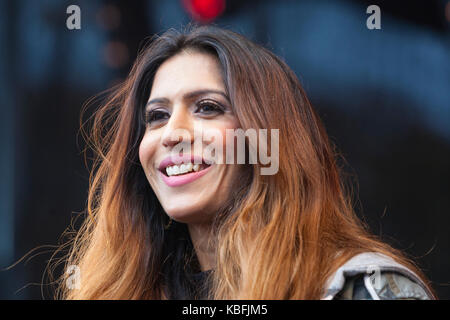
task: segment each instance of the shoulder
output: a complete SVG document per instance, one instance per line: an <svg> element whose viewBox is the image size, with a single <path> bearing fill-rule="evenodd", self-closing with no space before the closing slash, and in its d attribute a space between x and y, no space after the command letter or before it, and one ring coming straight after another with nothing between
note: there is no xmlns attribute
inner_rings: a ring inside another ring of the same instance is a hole
<svg viewBox="0 0 450 320"><path fill-rule="evenodd" d="M336 300L427 300L432 299L420 284L401 274L396 272L381 272L377 279L374 275L366 276L368 275L360 274L346 279L343 289L333 298Z"/></svg>
<svg viewBox="0 0 450 320"><path fill-rule="evenodd" d="M414 272L383 254L372 252L365 252L355 256L342 265L328 280L325 289L324 299L371 299L375 300L398 299L418 299L423 300L430 299L434 299L432 294L428 288Z"/></svg>

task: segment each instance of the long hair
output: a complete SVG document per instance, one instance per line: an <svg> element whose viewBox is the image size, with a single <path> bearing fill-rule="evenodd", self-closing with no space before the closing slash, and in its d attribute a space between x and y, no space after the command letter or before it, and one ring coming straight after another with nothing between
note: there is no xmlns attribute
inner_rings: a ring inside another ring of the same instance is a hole
<svg viewBox="0 0 450 320"><path fill-rule="evenodd" d="M193 287L188 275L199 268L186 225L175 222L166 229L169 220L149 184L139 162L138 149L145 130L144 107L149 96L154 76L158 68L165 60L187 49L206 52L216 57L221 67L223 80L234 111L242 129L279 129L279 169L276 175L260 175L261 164L251 165L248 177L242 180L227 206L226 212L216 223L216 266L210 275L211 284L208 297L214 299L318 299L322 297L326 279L345 262L356 254L369 251L383 253L414 271L428 284L423 274L410 259L369 232L367 227L356 215L336 161L336 153L317 114L312 107L295 74L282 60L268 50L236 33L212 26L192 27L182 31L170 30L152 40L140 53L128 77L95 114L91 134L87 137L97 156L91 175L86 219L73 242L65 264L80 267L81 285L79 290L69 290L62 284L58 293L61 298L74 299L158 299L192 297Z"/></svg>

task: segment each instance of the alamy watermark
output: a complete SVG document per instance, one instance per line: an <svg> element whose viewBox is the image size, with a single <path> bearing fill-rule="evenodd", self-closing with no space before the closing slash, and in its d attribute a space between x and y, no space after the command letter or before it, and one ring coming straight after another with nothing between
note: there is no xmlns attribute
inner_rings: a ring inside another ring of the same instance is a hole
<svg viewBox="0 0 450 320"><path fill-rule="evenodd" d="M379 266L377 265L371 265L367 267L366 272L369 276L369 281L373 288L379 290L381 289L381 271Z"/></svg>
<svg viewBox="0 0 450 320"><path fill-rule="evenodd" d="M66 280L66 286L71 290L76 289L80 289L81 287L81 273L80 268L76 265L69 265L66 270L66 274L69 274L69 276Z"/></svg>
<svg viewBox="0 0 450 320"><path fill-rule="evenodd" d="M70 15L66 18L66 27L70 30L80 30L81 28L81 10L79 6L77 5L69 5L66 10L66 13Z"/></svg>
<svg viewBox="0 0 450 320"><path fill-rule="evenodd" d="M175 164L182 164L185 156L201 155L204 161L208 164L261 164L260 175L273 175L277 173L279 169L279 129L248 129L244 131L243 129L225 129L225 138L222 130L211 128L203 131L201 126L195 126L193 138L191 132L185 129L177 128L171 132L171 139L175 139L179 142L172 148L171 159ZM190 141L194 141L193 145Z"/></svg>
<svg viewBox="0 0 450 320"><path fill-rule="evenodd" d="M367 18L366 25L369 30L377 29L381 29L381 11L379 6L375 5L371 5L367 7L366 13L371 15Z"/></svg>

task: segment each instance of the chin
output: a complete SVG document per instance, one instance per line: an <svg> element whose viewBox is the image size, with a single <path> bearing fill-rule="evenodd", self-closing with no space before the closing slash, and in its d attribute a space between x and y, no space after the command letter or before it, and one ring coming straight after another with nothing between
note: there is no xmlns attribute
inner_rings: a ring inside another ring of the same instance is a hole
<svg viewBox="0 0 450 320"><path fill-rule="evenodd" d="M203 209L201 209L205 207L197 206L192 206L186 207L186 205L179 206L175 206L171 205L173 206L164 207L165 212L174 220L178 222L187 224L194 223L203 223L207 222L211 220L211 218L207 212Z"/></svg>

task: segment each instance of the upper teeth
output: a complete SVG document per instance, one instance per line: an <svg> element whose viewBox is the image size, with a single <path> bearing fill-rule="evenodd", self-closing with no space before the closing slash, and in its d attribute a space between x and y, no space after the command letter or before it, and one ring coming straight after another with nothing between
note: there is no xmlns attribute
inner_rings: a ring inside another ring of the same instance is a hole
<svg viewBox="0 0 450 320"><path fill-rule="evenodd" d="M188 163L187 164L175 165L173 165L166 167L166 172L168 176L184 174L185 173L193 171L199 171L200 167L200 164L196 164Z"/></svg>

